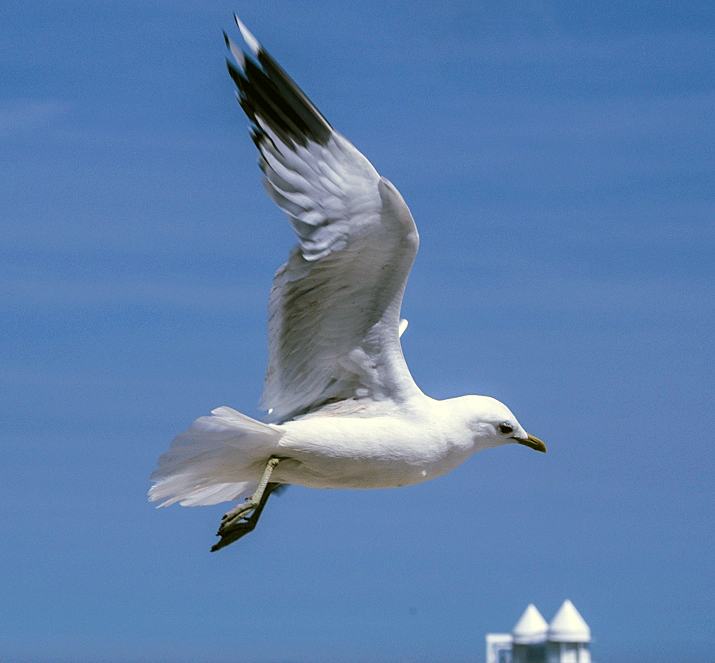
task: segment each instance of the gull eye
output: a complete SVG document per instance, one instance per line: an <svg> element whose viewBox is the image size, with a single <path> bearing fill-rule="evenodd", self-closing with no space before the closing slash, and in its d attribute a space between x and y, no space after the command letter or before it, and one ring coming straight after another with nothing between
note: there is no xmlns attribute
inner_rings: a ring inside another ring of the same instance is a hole
<svg viewBox="0 0 715 663"><path fill-rule="evenodd" d="M514 428L510 425L506 423L502 423L497 426L497 427L500 433L505 434L509 434L513 432Z"/></svg>

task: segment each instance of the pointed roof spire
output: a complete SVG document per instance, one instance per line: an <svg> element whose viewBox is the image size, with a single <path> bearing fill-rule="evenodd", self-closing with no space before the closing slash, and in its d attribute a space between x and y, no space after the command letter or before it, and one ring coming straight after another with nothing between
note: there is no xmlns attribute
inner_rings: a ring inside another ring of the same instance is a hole
<svg viewBox="0 0 715 663"><path fill-rule="evenodd" d="M567 642L576 643L581 642L586 643L591 641L590 628L571 601L566 599L552 620L548 628L548 640L555 642Z"/></svg>
<svg viewBox="0 0 715 663"><path fill-rule="evenodd" d="M548 626L546 621L534 604L529 604L524 612L514 627L512 633L514 644L532 644L546 641Z"/></svg>

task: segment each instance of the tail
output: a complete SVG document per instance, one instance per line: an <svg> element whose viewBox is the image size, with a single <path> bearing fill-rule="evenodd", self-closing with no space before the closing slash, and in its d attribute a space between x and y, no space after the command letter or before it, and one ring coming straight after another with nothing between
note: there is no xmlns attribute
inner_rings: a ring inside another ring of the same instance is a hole
<svg viewBox="0 0 715 663"><path fill-rule="evenodd" d="M235 500L252 493L256 486L266 463L282 434L277 428L252 419L228 407L221 407L212 411L212 415L196 419L187 431L175 437L169 449L159 458L157 470L150 477L155 483L149 491L149 501L165 500L157 506L167 506L177 502L184 506L210 505L225 501Z"/></svg>

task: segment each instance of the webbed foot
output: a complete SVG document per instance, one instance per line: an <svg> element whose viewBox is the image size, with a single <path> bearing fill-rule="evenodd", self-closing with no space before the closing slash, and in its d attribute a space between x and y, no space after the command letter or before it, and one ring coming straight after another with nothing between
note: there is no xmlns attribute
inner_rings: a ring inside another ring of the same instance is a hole
<svg viewBox="0 0 715 663"><path fill-rule="evenodd" d="M233 543L254 529L270 494L284 484L269 482L271 473L282 459L271 457L268 462L254 494L226 513L222 518L216 535L221 537L220 541L212 546L211 552L216 551Z"/></svg>

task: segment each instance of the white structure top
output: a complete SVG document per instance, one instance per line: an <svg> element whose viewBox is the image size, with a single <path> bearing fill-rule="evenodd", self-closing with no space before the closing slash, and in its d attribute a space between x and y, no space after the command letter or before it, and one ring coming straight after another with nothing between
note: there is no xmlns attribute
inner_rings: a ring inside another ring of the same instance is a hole
<svg viewBox="0 0 715 663"><path fill-rule="evenodd" d="M528 606L512 630L513 644L530 644L541 643L546 641L549 625L533 603Z"/></svg>
<svg viewBox="0 0 715 663"><path fill-rule="evenodd" d="M552 642L583 643L589 643L591 640L590 628L571 601L566 599L552 620L548 627L548 639Z"/></svg>

